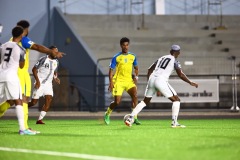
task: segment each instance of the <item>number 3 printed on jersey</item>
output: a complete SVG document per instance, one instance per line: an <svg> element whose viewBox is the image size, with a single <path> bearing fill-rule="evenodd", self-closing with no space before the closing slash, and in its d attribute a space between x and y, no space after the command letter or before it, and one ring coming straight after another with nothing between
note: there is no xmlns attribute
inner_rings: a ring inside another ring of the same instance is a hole
<svg viewBox="0 0 240 160"><path fill-rule="evenodd" d="M7 48L5 49L9 52L7 53L5 53L4 56L5 56L4 61L9 62L12 51L12 48Z"/></svg>

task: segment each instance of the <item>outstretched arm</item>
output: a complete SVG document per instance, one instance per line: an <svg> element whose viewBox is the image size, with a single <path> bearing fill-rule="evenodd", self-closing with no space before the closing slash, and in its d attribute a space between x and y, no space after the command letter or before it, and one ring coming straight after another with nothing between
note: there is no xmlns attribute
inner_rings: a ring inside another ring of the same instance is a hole
<svg viewBox="0 0 240 160"><path fill-rule="evenodd" d="M64 54L63 52L57 52L46 47L45 46L34 43L31 47L31 49L41 52L46 54L53 55L53 57L62 58Z"/></svg>
<svg viewBox="0 0 240 160"><path fill-rule="evenodd" d="M198 85L198 84L189 80L187 76L183 73L181 69L176 69L176 71L179 77L180 78L184 81L188 83L192 86L195 86L197 89Z"/></svg>

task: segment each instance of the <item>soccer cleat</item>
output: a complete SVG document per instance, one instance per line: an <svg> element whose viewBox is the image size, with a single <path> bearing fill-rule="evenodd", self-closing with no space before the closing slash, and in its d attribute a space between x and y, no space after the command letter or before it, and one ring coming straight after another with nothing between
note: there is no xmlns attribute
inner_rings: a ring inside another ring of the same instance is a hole
<svg viewBox="0 0 240 160"><path fill-rule="evenodd" d="M38 120L37 122L36 120L36 124L45 124L42 120Z"/></svg>
<svg viewBox="0 0 240 160"><path fill-rule="evenodd" d="M134 120L134 124L139 125L141 125L141 123L136 117Z"/></svg>
<svg viewBox="0 0 240 160"><path fill-rule="evenodd" d="M28 130L29 130L36 133L36 134L40 134L40 131L32 130L32 128L28 128Z"/></svg>
<svg viewBox="0 0 240 160"><path fill-rule="evenodd" d="M36 135L36 133L31 131L32 130L27 129L25 130L19 130L19 134L22 135Z"/></svg>
<svg viewBox="0 0 240 160"><path fill-rule="evenodd" d="M182 125L178 123L172 123L171 126L173 128L185 128L187 126L183 125Z"/></svg>
<svg viewBox="0 0 240 160"><path fill-rule="evenodd" d="M104 121L108 126L110 123L110 116L105 113L104 117Z"/></svg>

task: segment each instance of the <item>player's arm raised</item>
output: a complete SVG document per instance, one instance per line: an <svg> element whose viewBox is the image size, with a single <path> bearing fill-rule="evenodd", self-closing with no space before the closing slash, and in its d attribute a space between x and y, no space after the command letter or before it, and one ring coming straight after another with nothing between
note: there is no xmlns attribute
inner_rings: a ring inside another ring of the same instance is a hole
<svg viewBox="0 0 240 160"><path fill-rule="evenodd" d="M62 58L64 54L63 52L57 52L46 47L45 46L34 43L31 47L31 49L44 53L49 54L54 56L52 57Z"/></svg>

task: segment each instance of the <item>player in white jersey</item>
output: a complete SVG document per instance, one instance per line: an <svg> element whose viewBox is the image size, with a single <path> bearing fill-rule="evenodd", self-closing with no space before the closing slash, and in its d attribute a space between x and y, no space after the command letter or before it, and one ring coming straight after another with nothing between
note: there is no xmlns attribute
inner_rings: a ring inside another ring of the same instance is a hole
<svg viewBox="0 0 240 160"><path fill-rule="evenodd" d="M45 104L44 104L40 113L40 115L36 123L37 124L45 124L42 120L45 116L50 107L53 95L52 79L53 80L54 79L57 84L60 84L60 80L57 77L57 71L59 64L58 60L54 57L50 55L46 55L48 56L41 57L35 65L32 70L35 80L35 84L34 88L31 102L28 103L29 108L30 107L36 104L41 96L44 96L45 98ZM58 52L58 50L56 46L50 46L49 49L51 49L57 52Z"/></svg>
<svg viewBox="0 0 240 160"><path fill-rule="evenodd" d="M9 104L15 104L16 108L16 114L18 119L19 127L19 134L22 135L34 135L37 133L32 132L24 127L24 116L22 102L22 93L20 83L17 72L18 71L18 67L22 68L24 67L25 57L25 49L18 45L18 42L22 39L23 29L22 27L16 27L12 29L13 42L7 42L0 47L0 100L1 98L0 104L6 101L6 99Z"/></svg>
<svg viewBox="0 0 240 160"><path fill-rule="evenodd" d="M132 112L128 119L126 119L125 123L128 127L132 125L132 118L140 112L145 106L149 104L152 97L157 91L159 91L166 97L170 100L172 101L172 121L171 125L173 128L180 127L185 127L184 125L180 125L177 120L180 107L180 100L176 92L171 86L168 82L169 77L172 73L175 70L180 78L184 81L197 88L198 84L189 80L185 74L183 72L181 68L180 62L176 60L180 53L180 46L178 45L171 45L170 55L167 55L163 56L150 66L148 70L148 83L145 91L145 95L144 100L140 102Z"/></svg>

